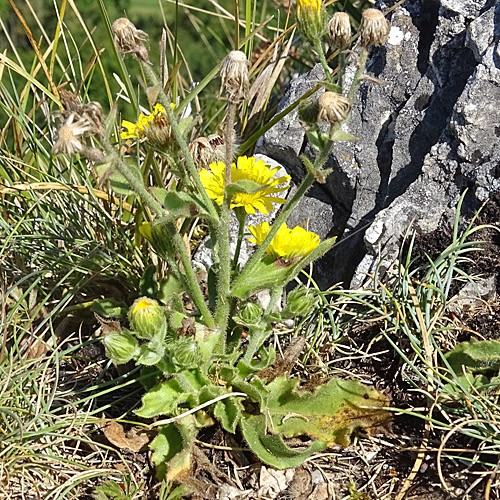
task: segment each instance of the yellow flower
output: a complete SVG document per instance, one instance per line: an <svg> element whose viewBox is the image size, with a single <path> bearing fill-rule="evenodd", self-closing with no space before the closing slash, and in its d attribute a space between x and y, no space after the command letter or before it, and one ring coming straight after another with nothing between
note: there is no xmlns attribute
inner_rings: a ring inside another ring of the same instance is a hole
<svg viewBox="0 0 500 500"><path fill-rule="evenodd" d="M244 207L246 213L255 213L256 209L264 214L268 214L273 209L272 202L277 203L285 203L285 199L272 196L275 193L281 192L288 189L288 185L284 187L275 187L281 184L290 182L290 176L287 175L277 178L272 177L279 171L279 167L273 168L265 164L262 160L251 157L242 156L237 159L237 163L231 164L231 179L233 183L240 180L249 180L261 185L263 188L254 193L238 193L233 196L231 200L231 208L240 207ZM220 161L209 165L210 170L204 169L200 170L200 178L210 198L214 200L217 204L222 205L224 195L225 179L225 164Z"/></svg>
<svg viewBox="0 0 500 500"><path fill-rule="evenodd" d="M297 0L297 8L298 12L300 12L304 9L306 11L319 12L321 8L321 0Z"/></svg>
<svg viewBox="0 0 500 500"><path fill-rule="evenodd" d="M322 8L322 4L321 0L296 0L297 10L297 18L299 29L304 36L313 42L317 41L321 38L325 31L326 25L325 11Z"/></svg>
<svg viewBox="0 0 500 500"><path fill-rule="evenodd" d="M159 103L154 106L152 113L148 114L149 115L140 114L136 123L130 122L126 120L122 120L122 127L126 128L126 130L120 134L121 140L134 139L140 139L148 135L149 129L152 125L160 124L165 127L168 123L165 113L165 108ZM175 106L172 102L171 106L172 110Z"/></svg>
<svg viewBox="0 0 500 500"><path fill-rule="evenodd" d="M284 222L266 250L266 253L277 259L281 259L288 260L297 257L304 257L313 251L320 243L320 237L316 234L298 226L292 229L288 228ZM261 245L269 233L271 228L268 222L263 223L255 226L249 226L248 228L253 236L253 238L247 238L251 242Z"/></svg>
<svg viewBox="0 0 500 500"><path fill-rule="evenodd" d="M132 314L136 314L138 311L142 311L147 310L145 311L149 314L152 309L157 307L157 303L156 302L146 298L142 298L136 303L134 308L133 309Z"/></svg>

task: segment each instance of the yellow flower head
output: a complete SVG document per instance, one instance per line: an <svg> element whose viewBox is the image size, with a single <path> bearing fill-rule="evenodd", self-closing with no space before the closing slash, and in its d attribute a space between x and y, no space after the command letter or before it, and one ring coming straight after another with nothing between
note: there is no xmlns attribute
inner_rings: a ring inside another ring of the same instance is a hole
<svg viewBox="0 0 500 500"><path fill-rule="evenodd" d="M321 8L321 0L297 0L296 3L298 12L308 11L311 12L319 12Z"/></svg>
<svg viewBox="0 0 500 500"><path fill-rule="evenodd" d="M290 182L290 176L286 175L278 178L272 177L278 172L279 168L273 168L265 164L262 160L251 157L242 156L237 158L237 163L231 164L231 178L232 182L236 182L240 180L249 180L261 185L263 188L254 193L238 193L233 196L231 200L231 208L240 207L244 207L246 213L255 213L256 209L264 214L268 214L272 209L272 202L277 203L285 203L285 199L273 196L274 193L281 192L288 189L288 185L284 187L276 187L281 184ZM220 161L209 165L210 170L204 168L200 172L200 178L210 198L214 200L217 204L222 205L224 195L225 179L225 164Z"/></svg>
<svg viewBox="0 0 500 500"><path fill-rule="evenodd" d="M154 106L152 113L145 115L141 113L136 123L130 122L126 120L122 120L122 126L127 130L120 134L121 140L134 139L142 139L144 136L155 140L153 142L166 142L170 135L170 126L167 119L164 107L159 103ZM176 106L171 103L172 110Z"/></svg>
<svg viewBox="0 0 500 500"><path fill-rule="evenodd" d="M323 10L321 0L296 0L297 10L297 18L299 29L306 38L313 42L317 41L321 38L325 31L326 26L325 25L326 21L324 8Z"/></svg>
<svg viewBox="0 0 500 500"><path fill-rule="evenodd" d="M143 298L138 301L133 309L132 314L135 314L140 311L146 312L149 314L151 313L152 309L157 307L157 303L156 302L146 298Z"/></svg>
<svg viewBox="0 0 500 500"><path fill-rule="evenodd" d="M286 223L283 223L266 250L266 253L277 259L289 260L298 257L304 257L313 251L320 243L320 237L316 234L298 226L292 229L287 227ZM248 227L253 237L247 238L251 242L261 245L268 234L271 228L268 222L264 222L261 224Z"/></svg>

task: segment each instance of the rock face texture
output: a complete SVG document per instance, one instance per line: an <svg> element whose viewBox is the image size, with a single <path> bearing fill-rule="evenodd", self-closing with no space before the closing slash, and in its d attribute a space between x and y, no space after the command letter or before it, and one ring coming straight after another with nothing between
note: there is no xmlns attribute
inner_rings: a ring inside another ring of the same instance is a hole
<svg viewBox="0 0 500 500"><path fill-rule="evenodd" d="M368 81L362 83L354 104L351 120L343 126L346 131L359 138L359 142L337 142L328 164L334 170L324 185L315 187L304 201L291 225L308 219L316 225L321 236L336 234L344 240L317 265L317 279L323 288L340 281L357 287L381 255L389 262L395 258L403 235L410 228L425 233L435 230L443 220L453 218L461 192L468 187L466 205L472 209L478 208L481 202L500 193L500 3L494 0L417 0L396 8L388 17L392 26L388 43L383 47L373 49L365 72L382 82L378 84ZM267 132L258 149L283 164L296 180L303 171L298 154L315 155L294 112ZM324 73L317 65L311 72L294 80L280 105L280 111L307 91ZM381 2L377 6L384 11L391 7L392 2ZM347 70L347 82L354 71L354 67Z"/></svg>

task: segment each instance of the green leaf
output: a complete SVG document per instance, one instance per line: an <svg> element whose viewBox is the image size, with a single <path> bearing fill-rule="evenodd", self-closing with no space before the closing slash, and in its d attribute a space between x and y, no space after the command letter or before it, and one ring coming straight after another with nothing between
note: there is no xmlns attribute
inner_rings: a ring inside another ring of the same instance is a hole
<svg viewBox="0 0 500 500"><path fill-rule="evenodd" d="M266 428L266 415L251 416L243 415L240 425L244 439L259 459L268 464L279 469L295 467L301 464L312 455L323 450L327 447L326 443L320 441L316 441L308 448L304 450L300 450L291 448L286 445L281 436L269 434Z"/></svg>
<svg viewBox="0 0 500 500"><path fill-rule="evenodd" d="M126 319L129 307L123 302L112 299L95 299L90 306L90 310L95 313L105 318L115 318Z"/></svg>
<svg viewBox="0 0 500 500"><path fill-rule="evenodd" d="M169 276L161 280L159 286L158 296L158 300L167 306L172 299L177 299L184 291L184 290L179 280L171 273ZM175 300L173 304L175 306L177 301Z"/></svg>
<svg viewBox="0 0 500 500"><path fill-rule="evenodd" d="M157 475L158 479L165 478L171 480L181 477L189 472L191 465L191 445L196 433L193 419L187 417L180 423L173 423L161 426L158 436L151 442L150 447L153 451L152 460L157 467Z"/></svg>
<svg viewBox="0 0 500 500"><path fill-rule="evenodd" d="M226 192L229 197L233 197L236 194L242 193L249 194L253 194L258 192L262 190L263 188L262 184L252 181L248 179L243 179L233 182L226 187Z"/></svg>
<svg viewBox="0 0 500 500"><path fill-rule="evenodd" d="M176 379L173 378L160 384L145 394L142 399L142 407L134 412L139 416L145 418L151 418L160 415L172 415L176 413L179 404L185 402L189 398L190 394L185 392L182 388L180 384Z"/></svg>
<svg viewBox="0 0 500 500"><path fill-rule="evenodd" d="M211 219L210 213L197 197L189 193L178 191L167 191L166 189L153 187L151 188L151 192L165 208L168 213L164 218L155 221L155 224L159 224L167 222L171 222L180 218L186 218L199 217L207 219Z"/></svg>
<svg viewBox="0 0 500 500"><path fill-rule="evenodd" d="M458 375L463 375L462 365L474 372L482 372L490 370L498 371L500 368L500 341L489 340L487 341L464 342L459 344L452 350L445 355L447 360L454 372Z"/></svg>
<svg viewBox="0 0 500 500"><path fill-rule="evenodd" d="M338 85L331 83L327 81L323 81L315 80L317 81L313 81L315 85L320 85L324 87L326 91L334 92L340 94L342 94L342 87Z"/></svg>
<svg viewBox="0 0 500 500"><path fill-rule="evenodd" d="M357 381L349 381L333 378L326 384L320 386L313 392L298 389L298 378L287 380L286 376L280 376L267 386L271 396L267 408L272 419L273 428L275 432L281 432L288 437L306 434L326 442L330 445L336 444L344 446L348 446L350 442L350 436L357 428L378 428L388 425L390 421L390 413L382 408L388 405L387 398L373 389L365 386Z"/></svg>
<svg viewBox="0 0 500 500"><path fill-rule="evenodd" d="M119 195L123 196L136 195L135 191L130 186L127 180L118 171L114 169L113 165L109 163L96 166L97 173L101 179L108 179L113 192ZM140 171L134 163L128 162L127 165L130 173L142 183L142 175Z"/></svg>
<svg viewBox="0 0 500 500"><path fill-rule="evenodd" d="M158 292L158 284L155 278L156 274L156 265L151 265L146 268L140 281L139 288L139 296L155 297Z"/></svg>
<svg viewBox="0 0 500 500"><path fill-rule="evenodd" d="M320 151L324 150L329 139L328 135L323 133L317 127L313 127L306 130L306 135L310 143L316 150Z"/></svg>
<svg viewBox="0 0 500 500"><path fill-rule="evenodd" d="M261 347L258 351L259 359L253 359L249 362L242 360L238 362L237 367L239 371L240 376L247 377L252 374L256 372L264 369L270 366L276 359L276 352L273 346L271 345L266 349L265 347Z"/></svg>
<svg viewBox="0 0 500 500"><path fill-rule="evenodd" d="M216 403L213 414L219 421L225 430L231 433L235 433L237 425L240 421L242 413L244 409L241 398L235 397L229 397Z"/></svg>
<svg viewBox="0 0 500 500"><path fill-rule="evenodd" d="M136 358L136 363L147 366L151 366L155 365L160 361L164 354L164 349L152 349L149 343L141 345L139 349L139 353Z"/></svg>
<svg viewBox="0 0 500 500"><path fill-rule="evenodd" d="M356 137L342 130L336 130L332 137L333 142L334 141L357 141L360 140Z"/></svg>
<svg viewBox="0 0 500 500"><path fill-rule="evenodd" d="M231 292L232 296L242 299L250 297L254 293L261 290L269 288L274 288L278 286L284 286L289 280L291 267L282 267L276 260L269 256L266 256L256 265L251 275L242 283L236 283Z"/></svg>

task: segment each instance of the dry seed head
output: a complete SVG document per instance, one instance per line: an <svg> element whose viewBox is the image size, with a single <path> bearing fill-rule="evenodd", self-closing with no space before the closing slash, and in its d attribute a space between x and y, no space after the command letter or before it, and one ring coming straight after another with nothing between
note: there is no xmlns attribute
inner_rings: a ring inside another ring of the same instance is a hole
<svg viewBox="0 0 500 500"><path fill-rule="evenodd" d="M348 14L343 12L336 12L333 16L329 22L328 25L329 34L333 47L337 49L344 50L349 47L351 38L351 28L350 19Z"/></svg>
<svg viewBox="0 0 500 500"><path fill-rule="evenodd" d="M148 39L148 35L144 31L136 29L135 25L126 18L119 18L113 22L112 29L114 36L114 42L118 51L123 54L130 53L135 56L141 61L145 62L149 62L148 52L144 44Z"/></svg>
<svg viewBox="0 0 500 500"><path fill-rule="evenodd" d="M360 27L360 35L361 45L364 47L368 47L372 45L376 46L385 44L388 38L390 30L390 24L384 16L384 15L380 10L374 9L368 9L363 12Z"/></svg>
<svg viewBox="0 0 500 500"><path fill-rule="evenodd" d="M351 103L346 97L334 92L325 92L320 96L318 101L319 109L318 121L323 122L327 122L331 124L340 123L347 119L351 109Z"/></svg>
<svg viewBox="0 0 500 500"><path fill-rule="evenodd" d="M102 136L105 134L104 125L104 119L102 107L97 101L92 101L81 105L79 110L81 122L87 122L90 126L90 134L96 134Z"/></svg>
<svg viewBox="0 0 500 500"><path fill-rule="evenodd" d="M64 89L59 89L59 97L65 111L69 113L73 113L79 110L81 103L80 99L71 92Z"/></svg>
<svg viewBox="0 0 500 500"><path fill-rule="evenodd" d="M208 138L200 137L192 141L189 146L195 164L199 169L206 168L212 163L225 160L225 154L226 150L224 140L220 135L212 134Z"/></svg>
<svg viewBox="0 0 500 500"><path fill-rule="evenodd" d="M222 62L220 73L222 86L225 88L228 100L232 102L238 102L245 98L249 85L248 70L248 62L244 53L243 52L234 50L227 55Z"/></svg>
<svg viewBox="0 0 500 500"><path fill-rule="evenodd" d="M69 156L81 151L85 148L85 144L82 140L85 134L90 131L91 125L84 121L79 120L75 122L74 120L75 116L73 113L64 123L57 132L57 138L52 148L52 153L55 155L59 153L65 154Z"/></svg>

